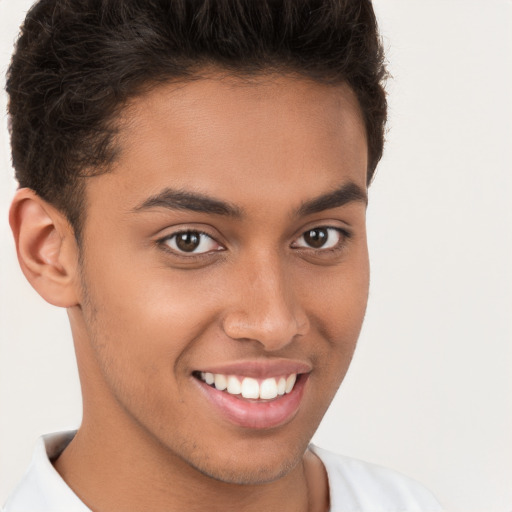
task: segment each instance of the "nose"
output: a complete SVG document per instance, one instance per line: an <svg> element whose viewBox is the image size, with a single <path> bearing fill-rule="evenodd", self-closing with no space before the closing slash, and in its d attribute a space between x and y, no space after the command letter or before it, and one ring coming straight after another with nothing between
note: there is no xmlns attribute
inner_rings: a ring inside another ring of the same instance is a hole
<svg viewBox="0 0 512 512"><path fill-rule="evenodd" d="M286 346L299 336L306 334L309 329L309 321L306 313L295 290L295 284L286 269L286 265L279 261L279 258L272 258L267 255L245 263L240 269L231 276L233 280L231 306L223 317L223 330L231 338L237 340L250 340L258 342L268 351L276 351Z"/></svg>

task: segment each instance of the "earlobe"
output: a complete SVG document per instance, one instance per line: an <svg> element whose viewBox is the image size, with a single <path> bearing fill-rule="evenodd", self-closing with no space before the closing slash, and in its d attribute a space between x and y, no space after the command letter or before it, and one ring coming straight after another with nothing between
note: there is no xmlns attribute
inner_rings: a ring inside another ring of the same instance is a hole
<svg viewBox="0 0 512 512"><path fill-rule="evenodd" d="M78 251L75 238L71 227L63 214L51 205L42 199L33 191L26 188L18 190L11 204L9 219L15 241L19 263L24 275L33 287L47 302L60 307L72 307L78 303Z"/></svg>

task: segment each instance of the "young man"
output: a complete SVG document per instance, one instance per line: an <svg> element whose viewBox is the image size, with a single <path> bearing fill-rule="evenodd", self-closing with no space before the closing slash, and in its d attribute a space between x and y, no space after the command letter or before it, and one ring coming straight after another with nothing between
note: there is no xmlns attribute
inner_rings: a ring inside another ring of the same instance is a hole
<svg viewBox="0 0 512 512"><path fill-rule="evenodd" d="M337 456L308 444L350 364L365 311L368 291L368 262L365 225L367 187L382 153L386 104L382 83L385 71L371 2L358 0L295 1L63 0L40 0L27 15L8 75L13 161L20 187L12 203L10 218L22 271L44 300L67 309L73 334L83 394L83 421L78 431L44 437L28 472L5 506L5 512L66 510L103 512L208 510L267 511L435 511L440 506L425 488L389 470Z"/></svg>

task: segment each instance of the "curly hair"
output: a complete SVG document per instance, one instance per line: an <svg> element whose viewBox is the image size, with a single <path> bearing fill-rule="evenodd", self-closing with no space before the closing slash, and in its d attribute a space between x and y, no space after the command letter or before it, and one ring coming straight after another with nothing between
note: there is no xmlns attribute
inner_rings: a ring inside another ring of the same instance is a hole
<svg viewBox="0 0 512 512"><path fill-rule="evenodd" d="M356 94L365 124L369 156L368 183L382 155L387 106L383 84L386 77L383 52L371 0L38 0L29 11L23 24L7 75L11 129L12 160L19 186L32 188L38 195L64 212L79 239L84 217L84 177L106 172L116 157L116 121L126 102L159 83L170 81L185 81L197 78L203 69L215 67L237 76L251 76L270 73L291 73L323 83L336 84L347 83Z"/></svg>

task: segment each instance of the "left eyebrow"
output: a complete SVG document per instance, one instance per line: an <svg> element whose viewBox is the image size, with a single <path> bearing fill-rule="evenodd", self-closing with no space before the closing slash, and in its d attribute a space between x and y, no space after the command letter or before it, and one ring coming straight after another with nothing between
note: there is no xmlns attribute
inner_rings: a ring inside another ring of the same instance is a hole
<svg viewBox="0 0 512 512"><path fill-rule="evenodd" d="M354 183L350 182L333 191L311 200L303 203L297 211L298 216L305 216L331 209L343 206L352 202L361 202L367 205L368 199L366 191Z"/></svg>

